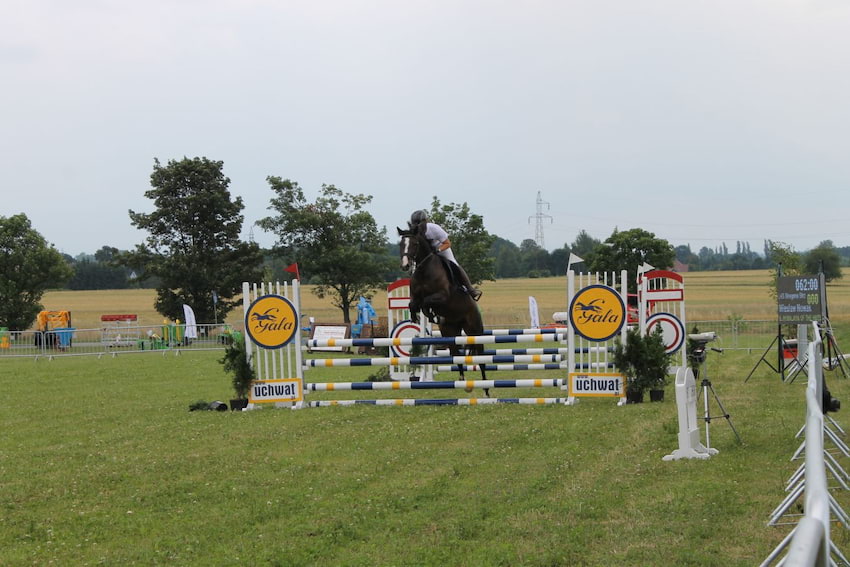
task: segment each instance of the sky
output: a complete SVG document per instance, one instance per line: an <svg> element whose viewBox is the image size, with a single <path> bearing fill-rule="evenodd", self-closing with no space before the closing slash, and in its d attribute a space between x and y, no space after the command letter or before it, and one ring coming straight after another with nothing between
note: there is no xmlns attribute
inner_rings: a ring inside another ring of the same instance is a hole
<svg viewBox="0 0 850 567"><path fill-rule="evenodd" d="M128 211L152 212L153 202L145 197L154 163L200 156L223 162L231 193L244 200L244 236L270 247L276 238L251 224L270 214L268 175L297 180L311 202L324 184L373 197L369 210L392 239L414 209L429 208L435 195L442 203L467 203L489 232L517 243L535 238L539 212L545 247L552 250L573 242L581 229L602 241L616 229L644 228L675 245L690 244L693 250L745 241L759 253L766 238L806 251L824 240L850 246L850 3L840 0L298 0L146 0L0 0L0 217L26 213L35 229L65 254L92 253L105 245L129 250L148 236L131 225Z"/></svg>

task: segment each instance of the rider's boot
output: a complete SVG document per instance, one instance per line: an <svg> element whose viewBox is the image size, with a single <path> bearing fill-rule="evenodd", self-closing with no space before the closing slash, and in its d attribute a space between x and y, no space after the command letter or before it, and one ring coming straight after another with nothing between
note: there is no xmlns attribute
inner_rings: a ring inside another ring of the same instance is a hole
<svg viewBox="0 0 850 567"><path fill-rule="evenodd" d="M463 292L468 294L476 303L480 298L482 294L480 290L474 287L471 282L467 273L461 266L457 265L457 271L460 276L460 288Z"/></svg>

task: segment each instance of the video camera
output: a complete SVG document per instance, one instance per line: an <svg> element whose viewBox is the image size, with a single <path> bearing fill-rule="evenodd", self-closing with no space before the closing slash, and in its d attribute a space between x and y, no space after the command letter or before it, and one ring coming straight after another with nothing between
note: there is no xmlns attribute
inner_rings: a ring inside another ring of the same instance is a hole
<svg viewBox="0 0 850 567"><path fill-rule="evenodd" d="M694 364L700 364L704 362L706 358L706 348L708 343L717 340L717 334L713 331L711 332L697 333L688 335L689 345L688 356ZM712 349L718 352L723 352L719 349Z"/></svg>
<svg viewBox="0 0 850 567"><path fill-rule="evenodd" d="M825 378L822 378L822 412L825 414L829 412L838 412L841 406L839 399L832 397L831 393L827 386Z"/></svg>

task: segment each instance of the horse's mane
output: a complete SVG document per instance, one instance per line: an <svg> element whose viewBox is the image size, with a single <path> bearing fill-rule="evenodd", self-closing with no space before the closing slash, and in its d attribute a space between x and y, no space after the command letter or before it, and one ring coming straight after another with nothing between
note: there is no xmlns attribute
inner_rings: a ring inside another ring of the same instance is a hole
<svg viewBox="0 0 850 567"><path fill-rule="evenodd" d="M422 223L414 224L408 223L410 235L419 236L424 238L426 229L426 223Z"/></svg>

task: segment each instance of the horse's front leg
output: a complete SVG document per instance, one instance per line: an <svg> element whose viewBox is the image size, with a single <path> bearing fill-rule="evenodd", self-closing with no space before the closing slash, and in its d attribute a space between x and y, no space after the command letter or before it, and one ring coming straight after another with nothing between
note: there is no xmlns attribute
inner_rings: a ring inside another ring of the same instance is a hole
<svg viewBox="0 0 850 567"><path fill-rule="evenodd" d="M446 292L441 291L439 292L433 293L424 297L422 301L422 309L424 313L429 316L429 320L433 323L437 323L436 318L439 313L441 308L445 305L450 295Z"/></svg>
<svg viewBox="0 0 850 567"><path fill-rule="evenodd" d="M474 354L483 354L484 350L484 346L479 344L480 345L474 345L471 350L472 350ZM486 381L486 365L482 363L478 365L481 372L481 379ZM490 393L489 388L484 388L484 393L486 397L490 398Z"/></svg>
<svg viewBox="0 0 850 567"><path fill-rule="evenodd" d="M412 321L415 321L421 309L421 305L417 298L411 298L409 302L408 308L410 315Z"/></svg>

